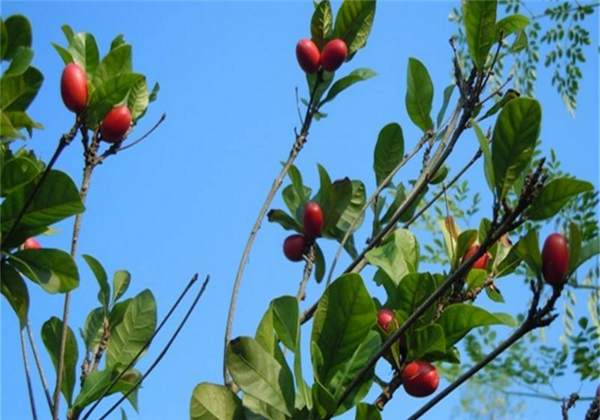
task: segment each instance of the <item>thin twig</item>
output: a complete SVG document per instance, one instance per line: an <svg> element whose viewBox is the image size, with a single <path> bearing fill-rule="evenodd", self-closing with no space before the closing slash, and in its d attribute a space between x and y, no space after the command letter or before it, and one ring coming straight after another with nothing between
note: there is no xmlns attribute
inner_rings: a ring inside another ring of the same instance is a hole
<svg viewBox="0 0 600 420"><path fill-rule="evenodd" d="M380 410L378 411L383 411L385 405L393 398L394 392L403 384L402 374L400 370L396 370L392 379L388 385L384 388L374 403L374 405Z"/></svg>
<svg viewBox="0 0 600 420"><path fill-rule="evenodd" d="M103 420L109 416L113 411L141 385L144 380L155 368L166 354L190 316L203 294L210 279L210 276L207 276L202 286L195 299L171 338L163 350L147 371L142 376L136 384L129 390L105 413L101 416L99 420Z"/></svg>
<svg viewBox="0 0 600 420"><path fill-rule="evenodd" d="M29 340L36 365L45 394L48 405L51 413L52 413L52 398L49 389L48 385L39 354L36 347L34 338L29 322L25 326L28 334Z"/></svg>
<svg viewBox="0 0 600 420"><path fill-rule="evenodd" d="M138 352L129 363L128 365L121 369L120 373L112 380L110 384L86 414L82 420L86 420L101 402L105 396L109 394L109 393L118 382L135 364L147 349L171 316L188 292L198 279L198 275L196 272L178 298L172 306L165 317L158 326L152 335L143 347Z"/></svg>
<svg viewBox="0 0 600 420"><path fill-rule="evenodd" d="M28 391L33 420L37 420L37 415L32 383L28 359L24 332L22 327L20 330L20 338L22 350L22 357L23 359L25 372Z"/></svg>
<svg viewBox="0 0 600 420"><path fill-rule="evenodd" d="M166 112L164 112L154 126L138 139L132 142L109 153L110 148L103 154L99 157L100 163L108 156L112 154L126 150L132 147L141 142L151 135L166 119Z"/></svg>
<svg viewBox="0 0 600 420"><path fill-rule="evenodd" d="M303 277L297 294L297 298L299 302L304 300L306 296L306 287L311 275L314 263L316 246L315 244L311 244L308 253L305 257L305 267L303 273Z"/></svg>

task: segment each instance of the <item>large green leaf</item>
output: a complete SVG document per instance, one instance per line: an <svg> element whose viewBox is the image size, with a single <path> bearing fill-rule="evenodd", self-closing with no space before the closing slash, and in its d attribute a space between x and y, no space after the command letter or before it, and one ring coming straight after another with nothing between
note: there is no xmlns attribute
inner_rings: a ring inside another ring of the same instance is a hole
<svg viewBox="0 0 600 420"><path fill-rule="evenodd" d="M110 51L102 60L93 75L91 81L93 86L96 88L109 81L109 80L122 74L131 73L132 69L132 47L128 44L124 44Z"/></svg>
<svg viewBox="0 0 600 420"><path fill-rule="evenodd" d="M376 4L376 0L344 0L337 14L335 22L333 37L343 39L348 47L348 57L351 58L356 51L365 46L371 30L375 14Z"/></svg>
<svg viewBox="0 0 600 420"><path fill-rule="evenodd" d="M50 225L73 215L83 212L85 209L76 186L68 175L56 170L51 170L30 204L21 220L19 228L36 228ZM35 186L31 183L11 193L1 205L1 229L3 234L9 231Z"/></svg>
<svg viewBox="0 0 600 420"><path fill-rule="evenodd" d="M79 394L75 400L72 411L76 412L80 412L88 405L99 399L110 386L119 373L116 369L109 368L101 371L96 371L89 374L86 379ZM141 378L141 373L135 370L130 370L122 376L122 377L111 389L107 395L111 395L118 392L125 394L129 391L138 383ZM133 407L137 410L137 389L128 398Z"/></svg>
<svg viewBox="0 0 600 420"><path fill-rule="evenodd" d="M44 127L42 124L38 123L31 118L26 112L22 111L9 111L3 114L10 120L12 127L17 130L26 129L31 138L33 134L33 129L43 129ZM1 134L4 136L4 133Z"/></svg>
<svg viewBox="0 0 600 420"><path fill-rule="evenodd" d="M242 403L246 420L285 420L288 418L281 412L275 409L271 406L247 394L243 394Z"/></svg>
<svg viewBox="0 0 600 420"><path fill-rule="evenodd" d="M555 215L572 199L576 196L585 192L592 191L594 187L591 183L574 179L564 178L559 178L553 180L542 188L538 196L529 208L527 209L526 214L531 220L543 220L551 218Z"/></svg>
<svg viewBox="0 0 600 420"><path fill-rule="evenodd" d="M422 328L414 330L409 336L408 343L408 360L424 360L433 361L438 360L445 355L447 347L443 328L437 324L431 324Z"/></svg>
<svg viewBox="0 0 600 420"><path fill-rule="evenodd" d="M354 84L360 82L365 81L377 75L377 73L370 69L366 68L361 68L353 71L348 75L342 78L335 82L328 92L324 100L320 103L319 107L321 107L326 103L332 101L335 97L348 88Z"/></svg>
<svg viewBox="0 0 600 420"><path fill-rule="evenodd" d="M4 112L13 111L25 111L35 98L43 82L44 78L41 72L34 67L28 67L24 73L17 75L9 76L5 76L0 79L0 107Z"/></svg>
<svg viewBox="0 0 600 420"><path fill-rule="evenodd" d="M113 306L117 301L127 290L130 284L131 280L131 275L128 271L124 270L119 270L114 273L113 279Z"/></svg>
<svg viewBox="0 0 600 420"><path fill-rule="evenodd" d="M226 361L230 372L235 382L243 392L267 404L288 416L293 412L295 399L293 378L289 371L283 368L277 360L266 352L258 342L249 337L238 337L230 342L227 350Z"/></svg>
<svg viewBox="0 0 600 420"><path fill-rule="evenodd" d="M464 4L464 17L467 41L471 57L480 74L483 73L484 66L489 52L494 43L496 31L496 22L497 0L467 0Z"/></svg>
<svg viewBox="0 0 600 420"><path fill-rule="evenodd" d="M445 336L447 349L449 349L462 339L468 332L474 328L491 325L505 325L513 327L516 326L516 322L509 316L505 314L492 314L481 308L466 304L459 303L448 306L444 311L436 323L443 328Z"/></svg>
<svg viewBox="0 0 600 420"><path fill-rule="evenodd" d="M396 314L400 323L403 323L436 289L436 282L433 276L429 273L411 273L404 277L397 288L395 304ZM434 304L423 314L415 324L415 326L427 325L433 319L436 309L436 304Z"/></svg>
<svg viewBox="0 0 600 420"><path fill-rule="evenodd" d="M29 299L28 289L22 277L12 266L3 263L1 266L0 290L2 294L6 298L18 317L22 325L26 324L28 319Z"/></svg>
<svg viewBox="0 0 600 420"><path fill-rule="evenodd" d="M333 18L330 1L328 0L323 0L316 5L315 10L311 19L311 34L312 40L316 45L320 52L325 45L331 38L333 31Z"/></svg>
<svg viewBox="0 0 600 420"><path fill-rule="evenodd" d="M125 73L110 79L98 87L93 93L88 106L86 117L86 122L89 127L96 127L112 108L124 102L131 90L139 81L144 79L144 75L132 73Z"/></svg>
<svg viewBox="0 0 600 420"><path fill-rule="evenodd" d="M540 273L542 268L542 259L539 247L539 243L538 230L533 229L528 231L526 235L520 238L517 244L513 248L519 258L527 263L534 273Z"/></svg>
<svg viewBox="0 0 600 420"><path fill-rule="evenodd" d="M150 95L147 84L145 79L142 79L135 84L131 89L128 99L128 108L131 110L132 120L135 124L135 122L145 115L147 109L149 104L149 99Z"/></svg>
<svg viewBox="0 0 600 420"><path fill-rule="evenodd" d="M146 289L136 296L126 309L123 320L112 332L109 342L106 354L106 363L108 367L114 367L119 368L127 365L133 360L136 355L148 342L155 331L157 319L156 301L151 291Z"/></svg>
<svg viewBox="0 0 600 420"><path fill-rule="evenodd" d="M315 376L323 385L327 386L339 372L345 369L346 365L366 338L376 321L376 309L360 275L356 274L347 274L336 280L325 292L320 300L314 317L311 341L311 354Z"/></svg>
<svg viewBox="0 0 600 420"><path fill-rule="evenodd" d="M71 54L75 63L85 70L88 80L92 80L95 72L99 64L99 53L97 44L94 36L88 33L81 32L74 35L69 45L69 51Z"/></svg>
<svg viewBox="0 0 600 420"><path fill-rule="evenodd" d="M108 277L106 272L104 268L100 262L96 259L90 255L83 254L82 256L89 266L98 282L100 290L99 289L98 298L99 302L103 305L106 314L108 313L108 309L110 302L110 287L108 283Z"/></svg>
<svg viewBox="0 0 600 420"><path fill-rule="evenodd" d="M498 118L494 130L492 140L492 156L496 193L499 199L504 198L518 177L527 167L533 156L535 146L540 130L542 114L540 105L536 100L527 98L517 98L505 105Z"/></svg>
<svg viewBox="0 0 600 420"><path fill-rule="evenodd" d="M350 204L354 196L354 192L353 183L347 178L335 181L331 186L331 190L328 199L323 199L321 196L317 202L321 205L324 216L323 236L328 237L336 237L336 230L342 216Z"/></svg>
<svg viewBox="0 0 600 420"><path fill-rule="evenodd" d="M409 58L407 73L407 91L405 100L407 111L412 122L424 132L426 132L433 127L433 122L430 115L432 109L432 105L434 93L434 89L432 81L426 67L418 60L414 58Z"/></svg>
<svg viewBox="0 0 600 420"><path fill-rule="evenodd" d="M383 241L381 245L373 249L366 254L366 258L369 263L378 267L385 271L388 276L398 285L404 276L417 271L420 255L419 244L416 237L409 231L405 229L397 229L392 236Z"/></svg>
<svg viewBox="0 0 600 420"><path fill-rule="evenodd" d="M5 162L4 161L1 171L1 185L2 195L5 196L22 187L32 181L40 172L39 167L31 159L24 157L15 157Z"/></svg>
<svg viewBox="0 0 600 420"><path fill-rule="evenodd" d="M61 387L61 391L65 397L70 407L71 406L74 387L77 379L76 373L78 358L78 348L75 336L70 327L68 327L66 342L64 362L63 378ZM54 366L57 371L58 365L59 360L63 326L63 322L55 316L44 323L41 333L42 340L52 360Z"/></svg>
<svg viewBox="0 0 600 420"><path fill-rule="evenodd" d="M43 248L45 249L19 251L10 256L11 264L31 280L38 284L45 290L50 293L62 293L70 291L78 287L79 283L79 275L77 267L72 257L67 253L61 250Z"/></svg>
<svg viewBox="0 0 600 420"><path fill-rule="evenodd" d="M398 123L390 123L381 129L379 134L374 153L374 169L377 185L380 185L385 178L395 169L402 160L404 156L404 140L402 128Z"/></svg>
<svg viewBox="0 0 600 420"><path fill-rule="evenodd" d="M32 61L34 56L34 52L31 48L27 47L19 46L16 50L13 58L9 66L4 73L3 76L19 75L23 74L29 67Z"/></svg>
<svg viewBox="0 0 600 420"><path fill-rule="evenodd" d="M32 43L32 30L30 22L25 16L17 14L18 15L13 15L6 19L3 25L7 33L3 33L3 38L6 37L6 46L2 48L5 50L2 55L2 59L12 59L17 52L19 47L31 47Z"/></svg>
<svg viewBox="0 0 600 420"><path fill-rule="evenodd" d="M242 403L239 397L228 388L224 386L207 383L201 383L195 387L191 398L190 409L190 419L195 420L243 420L244 418Z"/></svg>

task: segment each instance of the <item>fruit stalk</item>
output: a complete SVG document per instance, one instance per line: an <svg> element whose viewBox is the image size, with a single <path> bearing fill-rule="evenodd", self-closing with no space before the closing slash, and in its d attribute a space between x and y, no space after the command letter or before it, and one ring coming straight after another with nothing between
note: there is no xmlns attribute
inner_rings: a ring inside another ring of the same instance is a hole
<svg viewBox="0 0 600 420"><path fill-rule="evenodd" d="M316 245L312 244L309 248L308 253L305 258L306 263L303 274L303 278L300 284L300 287L297 296L299 302L304 300L306 296L306 287L311 275L314 263L315 253L315 249Z"/></svg>

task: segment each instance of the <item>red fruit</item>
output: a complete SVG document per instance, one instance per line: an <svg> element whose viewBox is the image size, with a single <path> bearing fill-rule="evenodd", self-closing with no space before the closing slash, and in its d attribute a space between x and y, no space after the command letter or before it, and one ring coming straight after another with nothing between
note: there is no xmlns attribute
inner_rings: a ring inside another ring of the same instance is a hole
<svg viewBox="0 0 600 420"><path fill-rule="evenodd" d="M489 260L490 256L490 254L486 252L483 256L476 260L472 267L472 268L481 269L485 269ZM465 261L475 254L479 248L479 245L473 245L465 254L463 261Z"/></svg>
<svg viewBox="0 0 600 420"><path fill-rule="evenodd" d="M24 243L22 247L23 250L37 250L42 248L41 244L34 238L28 238Z"/></svg>
<svg viewBox="0 0 600 420"><path fill-rule="evenodd" d="M302 261L305 251L307 247L307 239L302 235L297 234L289 236L285 240L283 246L283 250L286 257L291 261L295 262Z"/></svg>
<svg viewBox="0 0 600 420"><path fill-rule="evenodd" d="M307 73L313 73L317 71L319 67L320 57L320 53L315 43L310 39L301 39L298 43L296 47L296 54L298 62L301 68Z"/></svg>
<svg viewBox="0 0 600 420"><path fill-rule="evenodd" d="M313 202L309 202L305 207L304 212L303 223L304 231L307 236L308 237L313 239L320 236L322 232L324 223L323 213L321 208L318 204Z"/></svg>
<svg viewBox="0 0 600 420"><path fill-rule="evenodd" d="M114 143L122 140L127 133L131 125L132 120L130 111L127 106L124 105L119 107L114 108L107 114L102 123L101 128L102 139L107 142Z"/></svg>
<svg viewBox="0 0 600 420"><path fill-rule="evenodd" d="M439 377L436 367L425 361L416 361L407 365L404 370L402 375L404 388L409 395L416 397L425 397L430 395L438 389L439 381Z"/></svg>
<svg viewBox="0 0 600 420"><path fill-rule="evenodd" d="M397 325L397 321L395 320L395 316L394 312L388 309L381 309L378 313L378 319L377 321L379 326L387 333L389 332L392 320L396 321L396 327Z"/></svg>
<svg viewBox="0 0 600 420"><path fill-rule="evenodd" d="M340 39L334 39L326 44L324 48L321 55L321 64L324 70L329 72L333 72L340 68L343 63L347 57L348 53L348 49L344 41Z"/></svg>
<svg viewBox="0 0 600 420"><path fill-rule="evenodd" d="M61 93L63 101L66 107L73 112L79 113L85 109L88 100L87 79L85 72L79 65L72 63L67 65L63 71L61 79Z"/></svg>
<svg viewBox="0 0 600 420"><path fill-rule="evenodd" d="M564 285L567 280L566 276L567 272L569 257L569 252L566 240L562 235L555 233L547 237L542 252L542 269L545 281L554 287L558 287Z"/></svg>

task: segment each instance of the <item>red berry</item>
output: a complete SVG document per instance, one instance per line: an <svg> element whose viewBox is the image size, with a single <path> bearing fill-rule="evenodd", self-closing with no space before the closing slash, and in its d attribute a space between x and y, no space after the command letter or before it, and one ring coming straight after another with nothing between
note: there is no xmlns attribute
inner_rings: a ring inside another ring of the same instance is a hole
<svg viewBox="0 0 600 420"><path fill-rule="evenodd" d="M323 213L321 208L318 203L313 202L309 202L305 207L304 212L303 223L304 231L307 236L308 237L313 239L320 236L323 230L324 222Z"/></svg>
<svg viewBox="0 0 600 420"><path fill-rule="evenodd" d="M27 239L24 243L22 247L23 250L37 250L42 248L41 244L34 238L32 237Z"/></svg>
<svg viewBox="0 0 600 420"><path fill-rule="evenodd" d="M476 260L472 267L472 268L481 269L485 269L489 260L490 256L490 254L486 252L483 256ZM479 248L479 245L473 245L465 254L463 261L467 260L476 253Z"/></svg>
<svg viewBox="0 0 600 420"><path fill-rule="evenodd" d="M317 71L319 67L320 53L315 43L310 39L301 39L298 43L296 47L296 54L298 62L301 68L307 73L313 73Z"/></svg>
<svg viewBox="0 0 600 420"><path fill-rule="evenodd" d="M569 252L566 240L562 235L555 233L547 237L542 252L542 269L545 281L554 287L559 287L565 284L567 279L566 275L567 273L569 257Z"/></svg>
<svg viewBox="0 0 600 420"><path fill-rule="evenodd" d="M296 234L290 236L285 239L283 246L283 250L286 257L291 261L295 262L302 261L307 245L307 239L302 235Z"/></svg>
<svg viewBox="0 0 600 420"><path fill-rule="evenodd" d="M404 388L409 395L416 397L425 397L430 395L438 389L439 381L439 377L436 367L425 361L414 361L406 366L402 375Z"/></svg>
<svg viewBox="0 0 600 420"><path fill-rule="evenodd" d="M83 69L77 64L72 63L67 65L63 71L61 79L61 93L63 101L66 107L73 112L79 113L85 109L88 99L87 78Z"/></svg>
<svg viewBox="0 0 600 420"><path fill-rule="evenodd" d="M348 49L344 41L340 39L334 39L326 44L322 51L321 58L321 64L324 70L329 72L333 72L340 68L340 67L346 59L348 54Z"/></svg>
<svg viewBox="0 0 600 420"><path fill-rule="evenodd" d="M127 133L131 125L132 120L130 111L127 106L124 105L119 107L114 108L107 114L102 123L101 128L102 139L107 142L114 143L122 140Z"/></svg>
<svg viewBox="0 0 600 420"><path fill-rule="evenodd" d="M389 332L392 320L396 321L396 327L397 325L397 321L395 320L395 316L394 312L388 309L381 309L378 313L378 317L377 321L379 326L387 333Z"/></svg>

